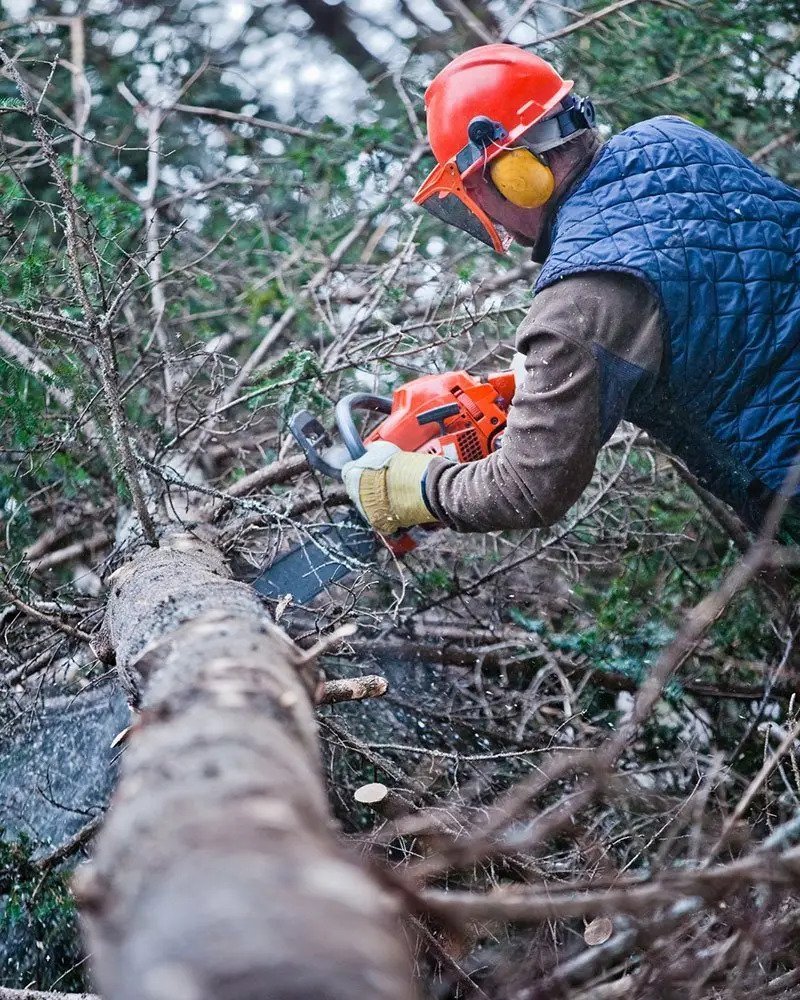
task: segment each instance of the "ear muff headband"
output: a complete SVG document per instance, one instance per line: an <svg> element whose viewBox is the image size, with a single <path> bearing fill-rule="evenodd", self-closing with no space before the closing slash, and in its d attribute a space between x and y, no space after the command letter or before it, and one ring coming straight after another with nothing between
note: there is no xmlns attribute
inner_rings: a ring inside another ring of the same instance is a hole
<svg viewBox="0 0 800 1000"><path fill-rule="evenodd" d="M549 167L526 148L514 148L494 159L487 167L494 186L512 204L521 208L536 208L546 203L554 192L555 182L553 174Z"/></svg>

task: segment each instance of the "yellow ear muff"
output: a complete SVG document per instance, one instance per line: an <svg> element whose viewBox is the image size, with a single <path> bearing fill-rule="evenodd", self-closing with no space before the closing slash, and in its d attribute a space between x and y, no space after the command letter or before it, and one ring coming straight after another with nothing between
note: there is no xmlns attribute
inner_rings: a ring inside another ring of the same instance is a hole
<svg viewBox="0 0 800 1000"><path fill-rule="evenodd" d="M489 171L492 181L499 192L512 204L521 208L536 208L546 203L553 194L555 183L552 171L527 148L514 148L499 156L489 164Z"/></svg>

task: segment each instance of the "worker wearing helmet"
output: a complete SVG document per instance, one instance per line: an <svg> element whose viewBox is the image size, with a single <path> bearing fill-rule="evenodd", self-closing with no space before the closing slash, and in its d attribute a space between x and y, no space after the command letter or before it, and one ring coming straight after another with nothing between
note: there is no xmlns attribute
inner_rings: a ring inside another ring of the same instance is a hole
<svg viewBox="0 0 800 1000"><path fill-rule="evenodd" d="M773 497L782 490L800 452L800 193L762 171L722 140L679 117L660 117L636 124L602 144L590 100L573 95L571 83L538 57L508 44L478 47L456 58L433 80L425 95L429 139L437 164L415 195L417 204L503 254L512 240L529 247L540 265L534 301L516 336L524 361L501 450L468 465L401 451L386 442L368 447L365 457L346 465L342 475L350 495L371 523L382 532L435 520L465 532L553 524L576 501L589 482L599 449L623 418L633 421L675 452L712 492L730 504L752 528L758 528ZM800 517L800 501L795 490L789 507Z"/></svg>

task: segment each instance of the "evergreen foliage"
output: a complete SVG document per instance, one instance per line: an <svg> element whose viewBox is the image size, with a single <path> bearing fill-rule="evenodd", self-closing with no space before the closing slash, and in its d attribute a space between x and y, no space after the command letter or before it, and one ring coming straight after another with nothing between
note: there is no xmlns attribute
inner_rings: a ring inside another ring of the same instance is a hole
<svg viewBox="0 0 800 1000"><path fill-rule="evenodd" d="M69 873L59 868L50 868L43 871L34 858L34 846L24 834L16 840L5 839L0 833L0 954L1 960L0 986L21 986L35 981L45 990L52 987L65 992L86 990L85 961L78 937L75 905L68 883Z"/></svg>

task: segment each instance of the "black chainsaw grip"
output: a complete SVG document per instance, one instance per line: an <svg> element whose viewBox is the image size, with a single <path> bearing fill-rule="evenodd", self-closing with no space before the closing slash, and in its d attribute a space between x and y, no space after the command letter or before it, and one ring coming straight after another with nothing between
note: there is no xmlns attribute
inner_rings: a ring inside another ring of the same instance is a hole
<svg viewBox="0 0 800 1000"><path fill-rule="evenodd" d="M342 398L335 407L335 421L343 442L353 460L359 458L365 453L365 446L360 432L355 423L353 415L354 410L364 410L389 415L393 406L391 398L365 393L352 393Z"/></svg>
<svg viewBox="0 0 800 1000"><path fill-rule="evenodd" d="M331 441L317 417L306 409L296 413L290 418L288 426L291 433L305 454L310 466L319 472L334 479L341 481L341 470L328 463L319 450L321 446L330 447Z"/></svg>

